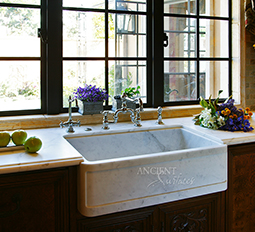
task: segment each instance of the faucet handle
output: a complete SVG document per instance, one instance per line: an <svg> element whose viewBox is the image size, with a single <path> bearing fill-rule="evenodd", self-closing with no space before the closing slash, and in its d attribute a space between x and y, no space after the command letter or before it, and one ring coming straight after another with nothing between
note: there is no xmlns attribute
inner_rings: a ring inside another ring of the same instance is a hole
<svg viewBox="0 0 255 232"><path fill-rule="evenodd" d="M126 102L127 98L128 98L126 93L122 93L124 94L121 96L122 106L122 107L125 111L127 108L127 100Z"/></svg>
<svg viewBox="0 0 255 232"><path fill-rule="evenodd" d="M136 109L135 126L140 127L142 126L141 123L140 108Z"/></svg>
<svg viewBox="0 0 255 232"><path fill-rule="evenodd" d="M164 124L162 120L162 111L163 111L162 107L159 106L157 110L158 114L158 118L156 124Z"/></svg>
<svg viewBox="0 0 255 232"><path fill-rule="evenodd" d="M106 130L111 129L109 127L109 123L113 123L114 122L109 122L108 118L108 114L110 113L114 113L115 112L110 110L106 110L100 113L103 114L103 124L102 129Z"/></svg>

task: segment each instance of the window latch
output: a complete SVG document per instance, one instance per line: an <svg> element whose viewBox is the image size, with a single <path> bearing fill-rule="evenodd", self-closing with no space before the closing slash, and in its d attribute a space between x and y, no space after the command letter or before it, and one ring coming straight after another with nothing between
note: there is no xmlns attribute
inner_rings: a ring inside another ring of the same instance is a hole
<svg viewBox="0 0 255 232"><path fill-rule="evenodd" d="M163 40L163 46L166 47L168 46L168 37L166 33L164 33Z"/></svg>
<svg viewBox="0 0 255 232"><path fill-rule="evenodd" d="M46 37L46 33L42 30L44 29L38 28L37 34L38 36L38 38L40 38L42 42L46 44L47 42L48 44L48 39Z"/></svg>

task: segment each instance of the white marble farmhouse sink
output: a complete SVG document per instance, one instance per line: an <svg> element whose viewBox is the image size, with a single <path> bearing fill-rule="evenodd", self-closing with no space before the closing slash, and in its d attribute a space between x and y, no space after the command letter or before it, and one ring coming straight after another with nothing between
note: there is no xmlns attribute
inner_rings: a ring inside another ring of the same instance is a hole
<svg viewBox="0 0 255 232"><path fill-rule="evenodd" d="M227 147L219 141L215 139L206 137L198 132L192 130L181 126L161 126L157 125L149 128L135 128L131 130L119 131L114 130L95 132L65 136L69 143L84 157L84 161L80 165L79 171L78 196L78 207L80 212L86 216L94 216L168 202L225 190L227 187Z"/></svg>

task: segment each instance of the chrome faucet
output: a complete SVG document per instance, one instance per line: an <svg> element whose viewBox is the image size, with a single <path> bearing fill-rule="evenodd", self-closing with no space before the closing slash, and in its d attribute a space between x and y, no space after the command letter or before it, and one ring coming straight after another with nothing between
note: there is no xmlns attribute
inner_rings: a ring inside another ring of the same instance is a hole
<svg viewBox="0 0 255 232"><path fill-rule="evenodd" d="M159 106L157 110L158 114L158 120L157 118L156 124L164 124L162 120L162 111L163 111L162 107Z"/></svg>
<svg viewBox="0 0 255 232"><path fill-rule="evenodd" d="M68 133L73 133L75 131L73 127L74 126L80 126L80 124L81 124L79 120L77 121L73 121L72 118L72 102L75 100L71 98L71 97L70 95L68 100L69 104L69 117L68 121L64 122L63 124L62 120L59 125L60 125L61 128L66 127L68 127L67 130Z"/></svg>
<svg viewBox="0 0 255 232"><path fill-rule="evenodd" d="M121 97L122 103L122 107L121 109L117 109L115 112L111 111L104 111L102 112L103 116L103 125L102 129L106 129L105 130L109 129L109 123L117 123L119 113L124 113L124 114L128 112L131 113L130 117L135 126L139 127L143 126L141 124L141 119L140 112L143 111L143 103L140 97L138 100L139 102L139 108L134 110L135 109L127 108L127 104L126 100L135 101L135 100L128 98L126 94L124 93ZM113 121L109 121L108 119L108 115L109 113L113 113Z"/></svg>
<svg viewBox="0 0 255 232"><path fill-rule="evenodd" d="M109 123L115 123L113 121L109 121L108 119L108 115L109 113L113 113L115 112L108 110L106 110L102 112L103 116L103 124L102 129L106 130L111 129L109 127Z"/></svg>

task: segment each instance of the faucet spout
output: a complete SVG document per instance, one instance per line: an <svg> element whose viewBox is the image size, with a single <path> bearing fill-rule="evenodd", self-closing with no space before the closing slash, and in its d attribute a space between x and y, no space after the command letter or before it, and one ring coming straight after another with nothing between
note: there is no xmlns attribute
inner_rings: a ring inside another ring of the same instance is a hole
<svg viewBox="0 0 255 232"><path fill-rule="evenodd" d="M126 100L128 99L127 95L124 93L121 97L122 102L122 106L121 108L116 110L113 115L113 123L117 123L119 118L120 117L118 117L120 113L126 114L128 112L131 114L130 117L135 126L139 127L143 126L141 125L141 121L140 112L143 111L143 104L141 99L139 97L139 108L135 110L130 108L127 108L127 104ZM102 129L106 129L105 130L109 129L109 123L110 123L108 119L108 113L111 113L108 111L104 111L103 113L102 111L103 117L103 125ZM135 101L136 100L130 99L133 101Z"/></svg>
<svg viewBox="0 0 255 232"><path fill-rule="evenodd" d="M114 119L114 123L117 123L118 119L119 112L120 113L124 113L124 114L128 112L129 112L131 113L130 118L131 116L131 121L133 122L135 117L135 113L133 109L127 108L123 108L116 110L113 117Z"/></svg>
<svg viewBox="0 0 255 232"><path fill-rule="evenodd" d="M139 97L139 109L133 110L135 109L127 108L127 104L126 100L129 99L126 94L127 93L124 93L121 98L122 102L122 107L121 109L117 109L114 114L114 123L117 123L118 119L119 112L120 113L124 113L124 114L128 112L132 115L130 115L131 121L135 124L133 125L141 127L141 122L140 111L143 111L143 104L141 99ZM133 99L130 100L134 101Z"/></svg>

